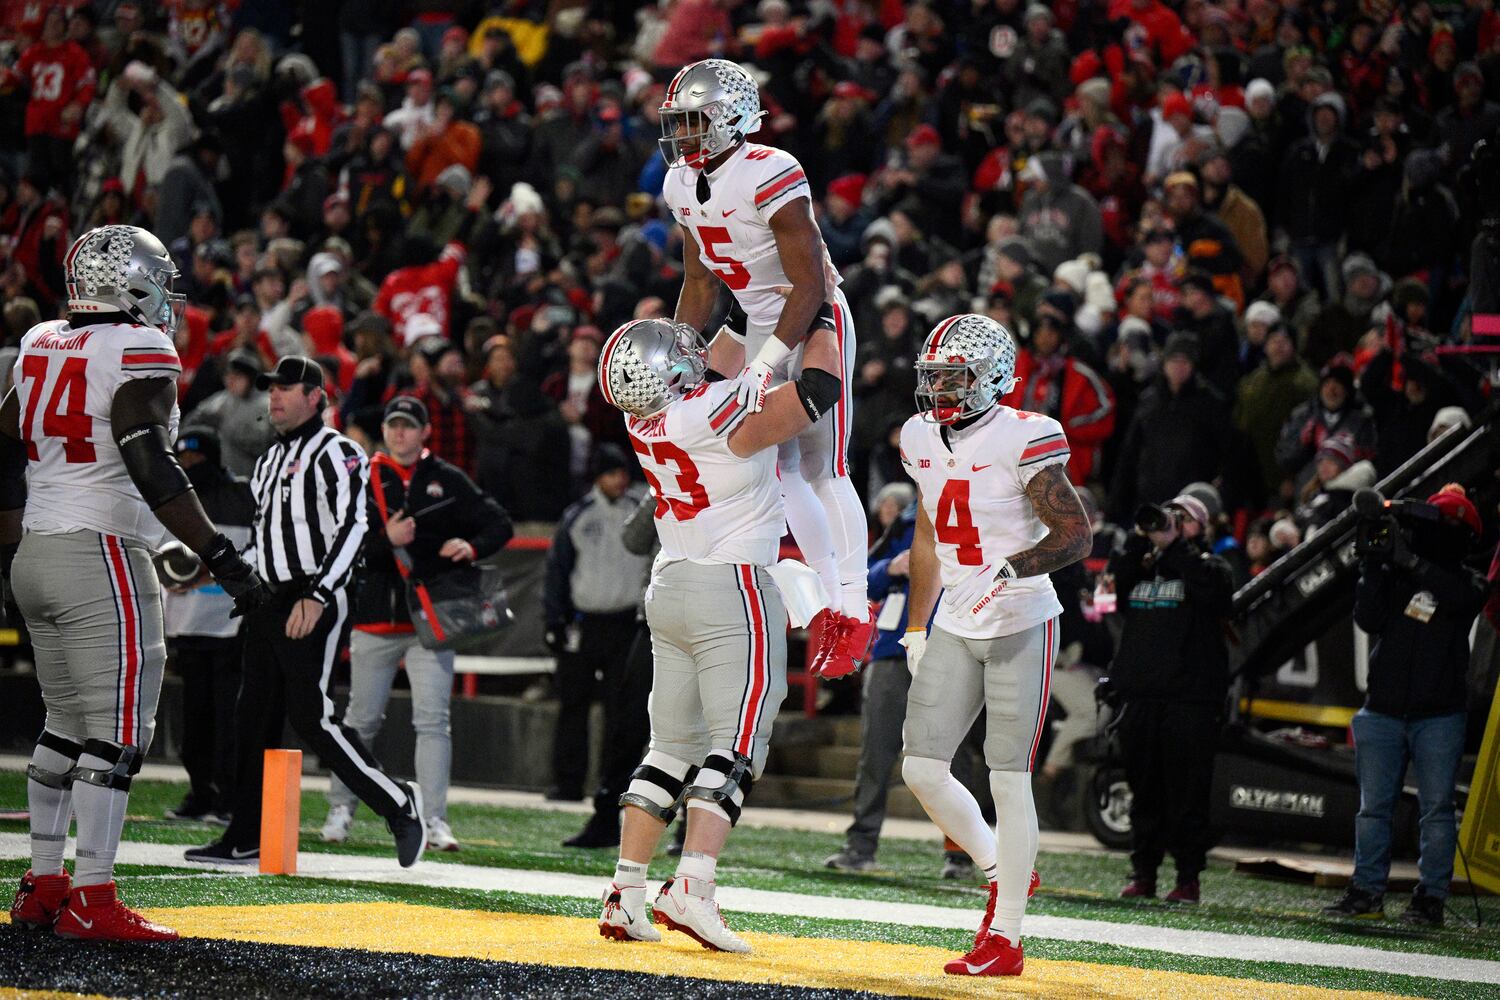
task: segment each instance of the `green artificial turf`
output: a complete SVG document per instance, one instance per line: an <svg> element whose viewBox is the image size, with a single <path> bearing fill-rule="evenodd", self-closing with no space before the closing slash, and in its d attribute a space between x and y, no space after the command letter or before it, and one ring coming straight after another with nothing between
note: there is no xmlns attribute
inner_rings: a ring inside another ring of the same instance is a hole
<svg viewBox="0 0 1500 1000"><path fill-rule="evenodd" d="M1124 858L1100 854L1043 852L1037 860L1043 883L1028 913L1349 944L1398 951L1493 959L1500 953L1500 899L1482 898L1484 928L1473 928L1474 908L1468 897L1450 900L1447 928L1416 932L1394 922L1405 901L1389 899L1387 922L1336 922L1317 916L1317 909L1337 896L1335 891L1240 876L1224 862L1211 861L1203 880L1204 904L1180 909L1152 901L1123 901L1115 896L1127 870ZM719 869L721 883L752 888L980 910L984 897L979 883L945 882L936 877L943 857L934 843L890 838L881 843L879 873L851 876L824 868L823 860L842 845L836 835L745 827L738 829ZM457 853L428 853L427 860L608 877L614 870L614 851L568 849L559 842L579 829L583 816L556 811L453 804L448 819L465 848ZM152 819L179 802L186 788L182 784L136 781L125 831L126 840L196 845L218 837L219 827ZM327 810L322 795L307 793L302 800L302 847L304 851L362 855L387 855L392 847L383 822L362 808L348 844L323 845L316 834ZM0 771L0 810L24 806L24 775ZM660 853L650 871L653 878L666 878L675 863ZM0 830L23 832L24 824L0 821Z"/></svg>

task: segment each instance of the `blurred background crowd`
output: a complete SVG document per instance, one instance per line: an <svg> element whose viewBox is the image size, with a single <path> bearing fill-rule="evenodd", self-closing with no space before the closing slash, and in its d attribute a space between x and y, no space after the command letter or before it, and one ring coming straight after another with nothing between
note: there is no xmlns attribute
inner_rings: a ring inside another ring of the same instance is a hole
<svg viewBox="0 0 1500 1000"><path fill-rule="evenodd" d="M814 181L815 211L857 319L855 479L867 499L901 478L895 431L914 408L912 359L921 333L953 312L984 311L1010 327L1023 346L1015 405L1059 417L1073 445L1070 473L1107 519L1126 524L1139 503L1166 501L1194 481L1214 484L1218 530L1243 544L1242 577L1323 524L1355 488L1400 465L1439 427L1468 421L1488 394L1487 357L1473 346L1470 250L1487 217L1472 150L1500 125L1500 17L1489 0L1066 0L1048 5L1015 0L668 0L639 6L568 0L345 0L337 2L0 2L5 70L0 75L0 287L6 352L34 322L61 314L61 261L71 239L92 225L126 221L154 230L175 254L190 304L179 338L184 414L220 432L229 469L244 474L271 434L252 378L282 355L307 352L328 362L339 425L373 448L384 402L401 390L418 395L433 417L432 450L467 471L519 521L553 521L590 486L590 458L602 443L628 444L591 374L604 333L632 317L670 315L681 276L682 234L662 209L657 107L676 68L709 55L740 60L759 80L768 117L755 140L789 148Z"/></svg>

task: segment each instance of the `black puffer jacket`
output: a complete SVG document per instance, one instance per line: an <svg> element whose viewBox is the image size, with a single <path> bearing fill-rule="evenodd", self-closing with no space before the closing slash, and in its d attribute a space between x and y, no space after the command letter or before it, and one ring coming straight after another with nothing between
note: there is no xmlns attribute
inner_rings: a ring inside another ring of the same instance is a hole
<svg viewBox="0 0 1500 1000"><path fill-rule="evenodd" d="M440 574L479 574L472 562L456 563L437 554L446 540L464 538L474 547L476 561L496 553L513 535L511 520L504 509L454 466L424 451L405 477L383 462L371 464L371 485L367 499L369 524L357 577L353 626L371 631L408 631L411 624L405 597L405 583L399 574L374 491L382 490L388 515L403 510L416 520L416 535L406 550L412 559L412 576L427 581Z"/></svg>

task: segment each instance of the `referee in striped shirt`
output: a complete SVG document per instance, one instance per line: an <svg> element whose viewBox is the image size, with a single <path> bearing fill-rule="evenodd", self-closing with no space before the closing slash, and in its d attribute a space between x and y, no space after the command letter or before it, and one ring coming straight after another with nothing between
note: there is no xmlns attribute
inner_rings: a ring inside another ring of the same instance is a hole
<svg viewBox="0 0 1500 1000"><path fill-rule="evenodd" d="M258 861L264 749L280 745L285 718L289 718L296 733L355 794L388 822L402 867L416 863L426 845L426 825L417 783L388 778L353 730L334 714L330 683L335 660L348 639L351 574L366 532L367 459L357 444L325 425L321 415L326 405L323 370L313 359L291 356L257 378L257 387L268 391L269 419L278 437L258 461L250 482L256 505L251 542L244 555L270 585L275 597L266 607L248 617L244 650L244 669L237 714L237 785L232 819L220 841L185 852L189 861L248 863Z"/></svg>

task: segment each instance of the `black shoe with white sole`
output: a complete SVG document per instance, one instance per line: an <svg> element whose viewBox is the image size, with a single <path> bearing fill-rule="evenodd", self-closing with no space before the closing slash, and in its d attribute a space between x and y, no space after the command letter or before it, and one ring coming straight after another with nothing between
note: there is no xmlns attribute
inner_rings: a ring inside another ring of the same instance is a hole
<svg viewBox="0 0 1500 1000"><path fill-rule="evenodd" d="M421 856L427 846L427 828L424 816L422 794L419 786L413 781L399 782L407 794L408 802L404 811L398 817L388 820L388 827L395 840L398 860L402 867L411 867Z"/></svg>
<svg viewBox="0 0 1500 1000"><path fill-rule="evenodd" d="M184 859L190 862L217 864L243 865L258 864L260 851L259 846L245 847L235 847L221 840L202 847L189 849L184 852Z"/></svg>

